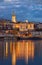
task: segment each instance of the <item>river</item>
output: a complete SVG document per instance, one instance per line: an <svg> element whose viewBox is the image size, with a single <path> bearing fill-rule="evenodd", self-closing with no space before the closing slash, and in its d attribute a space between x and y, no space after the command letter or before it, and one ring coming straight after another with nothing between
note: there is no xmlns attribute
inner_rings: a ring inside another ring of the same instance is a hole
<svg viewBox="0 0 42 65"><path fill-rule="evenodd" d="M42 65L42 40L14 40L16 41L12 40L0 40L0 65Z"/></svg>

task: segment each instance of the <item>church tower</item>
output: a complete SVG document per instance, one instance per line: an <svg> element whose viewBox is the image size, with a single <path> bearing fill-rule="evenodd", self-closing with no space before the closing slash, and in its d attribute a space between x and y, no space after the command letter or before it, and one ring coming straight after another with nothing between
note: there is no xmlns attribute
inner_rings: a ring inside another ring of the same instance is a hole
<svg viewBox="0 0 42 65"><path fill-rule="evenodd" d="M12 16L12 22L16 23L16 16L13 11Z"/></svg>

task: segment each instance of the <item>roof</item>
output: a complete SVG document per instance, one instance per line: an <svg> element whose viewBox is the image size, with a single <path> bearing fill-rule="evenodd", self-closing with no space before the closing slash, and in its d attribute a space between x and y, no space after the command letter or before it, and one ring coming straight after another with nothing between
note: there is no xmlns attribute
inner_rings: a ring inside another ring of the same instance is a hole
<svg viewBox="0 0 42 65"><path fill-rule="evenodd" d="M15 24L20 23L18 24L23 23L29 23L38 24L42 24L41 22L26 22L20 21L12 22L11 20L5 19L0 19L0 23L14 23Z"/></svg>

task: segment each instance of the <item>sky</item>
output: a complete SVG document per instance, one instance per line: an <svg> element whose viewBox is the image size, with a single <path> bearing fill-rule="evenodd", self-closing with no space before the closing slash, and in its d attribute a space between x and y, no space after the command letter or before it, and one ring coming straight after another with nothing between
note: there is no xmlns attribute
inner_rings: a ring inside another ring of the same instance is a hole
<svg viewBox="0 0 42 65"><path fill-rule="evenodd" d="M0 18L8 19L11 20L13 10L16 15L17 20L20 21L25 21L27 19L29 21L31 21L42 22L42 0L0 0Z"/></svg>

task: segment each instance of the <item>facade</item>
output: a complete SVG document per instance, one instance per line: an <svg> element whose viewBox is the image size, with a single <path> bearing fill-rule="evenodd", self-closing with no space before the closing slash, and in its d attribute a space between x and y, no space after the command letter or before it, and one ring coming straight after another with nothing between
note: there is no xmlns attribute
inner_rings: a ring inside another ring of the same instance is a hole
<svg viewBox="0 0 42 65"><path fill-rule="evenodd" d="M41 28L42 30L42 24L40 23L36 24L32 22L28 22L28 20L27 20L24 22L21 21L21 22L16 21L16 17L13 13L12 17L12 21L8 20L0 20L0 33L12 34L16 35L15 34L23 36L23 35L27 36L31 36L29 37L34 36L41 36L42 38L41 34L42 35L41 31L42 32ZM40 29L40 33L39 34L38 30L35 29ZM37 31L37 32L36 33L36 31ZM23 33L20 33L21 32Z"/></svg>
<svg viewBox="0 0 42 65"><path fill-rule="evenodd" d="M23 22L25 23L21 22L23 23L15 23L13 24L13 28L18 28L20 30L18 31L23 31L34 30L34 23L31 23L27 22L29 23Z"/></svg>
<svg viewBox="0 0 42 65"><path fill-rule="evenodd" d="M12 22L15 22L16 24L16 17L13 12L12 17Z"/></svg>
<svg viewBox="0 0 42 65"><path fill-rule="evenodd" d="M28 23L28 30L34 30L34 23Z"/></svg>

